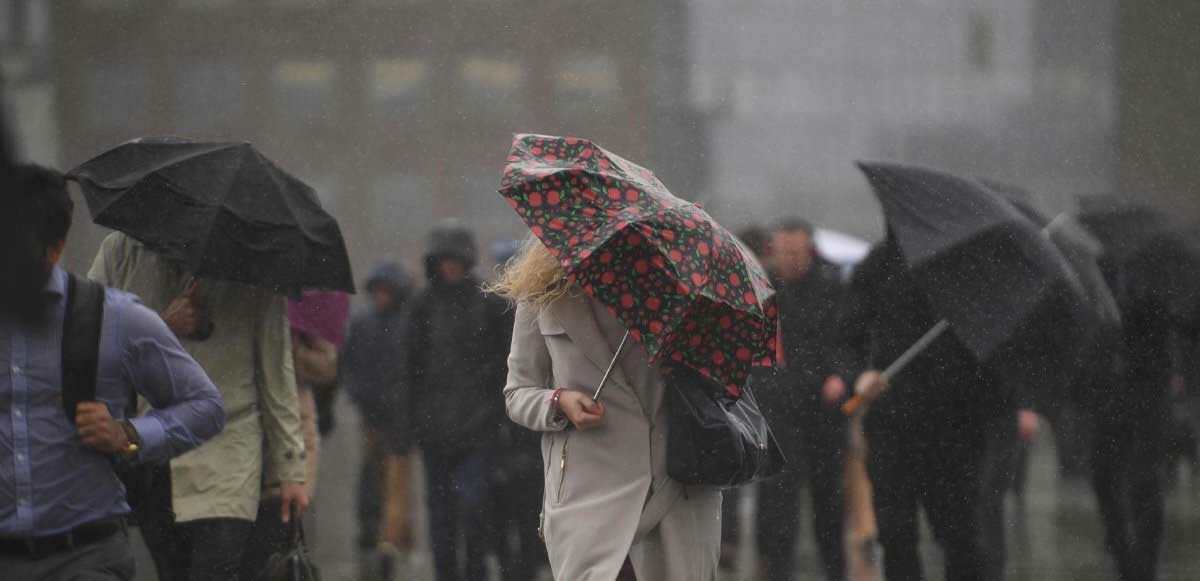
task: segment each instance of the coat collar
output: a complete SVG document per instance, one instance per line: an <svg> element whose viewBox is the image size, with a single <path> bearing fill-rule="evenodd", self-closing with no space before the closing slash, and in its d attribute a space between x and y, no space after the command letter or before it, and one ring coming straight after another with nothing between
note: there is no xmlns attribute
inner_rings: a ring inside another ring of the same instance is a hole
<svg viewBox="0 0 1200 581"><path fill-rule="evenodd" d="M611 363L618 345L610 343L601 330L593 313L587 297L559 299L546 307L541 315L548 327L559 326L567 334L584 355L599 369L601 376ZM632 389L631 383L624 371L619 361L609 379ZM589 386L592 390L597 386ZM629 353L628 346L625 355Z"/></svg>

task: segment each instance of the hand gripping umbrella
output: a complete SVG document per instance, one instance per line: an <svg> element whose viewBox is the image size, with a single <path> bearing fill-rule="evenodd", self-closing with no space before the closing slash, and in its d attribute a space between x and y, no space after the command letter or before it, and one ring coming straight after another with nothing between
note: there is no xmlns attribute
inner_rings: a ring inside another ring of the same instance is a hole
<svg viewBox="0 0 1200 581"><path fill-rule="evenodd" d="M125 143L88 161L69 172L68 177L80 183L94 222L126 233L155 251L181 263L195 276L233 281L295 294L303 289L354 290L346 248L338 224L321 206L312 188L280 169L248 143L206 143L150 137Z"/></svg>
<svg viewBox="0 0 1200 581"><path fill-rule="evenodd" d="M977 181L922 168L882 163L859 163L883 207L889 231L897 239L908 269L942 320L882 373L886 377L893 377L945 332L952 330L981 363L995 370L1008 384L1035 393L1058 387L1059 373L1047 373L1047 366L1070 366L1077 341L1093 323L1087 304L1087 293L1067 259L1037 226L1006 200ZM849 414L855 413L864 400L856 395L843 408ZM1035 365L1020 356L1033 351L1046 357Z"/></svg>
<svg viewBox="0 0 1200 581"><path fill-rule="evenodd" d="M522 134L515 137L499 191L583 291L609 308L628 330L621 347L631 339L643 343L653 362L668 359L685 365L722 386L729 395L737 397L753 365L773 365L776 319L773 290L763 269L744 246L701 208L672 195L651 172L584 139Z"/></svg>

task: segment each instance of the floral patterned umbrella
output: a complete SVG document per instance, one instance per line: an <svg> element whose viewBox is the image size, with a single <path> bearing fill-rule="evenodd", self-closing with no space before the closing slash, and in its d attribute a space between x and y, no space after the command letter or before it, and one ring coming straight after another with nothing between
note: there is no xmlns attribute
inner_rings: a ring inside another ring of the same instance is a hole
<svg viewBox="0 0 1200 581"><path fill-rule="evenodd" d="M774 365L776 319L774 292L762 267L739 241L698 206L673 196L653 173L584 139L523 134L515 136L499 192L555 257L561 260L573 282L606 306L625 326L634 340L643 344L654 362L668 359L685 364L718 383L736 398L752 367Z"/></svg>

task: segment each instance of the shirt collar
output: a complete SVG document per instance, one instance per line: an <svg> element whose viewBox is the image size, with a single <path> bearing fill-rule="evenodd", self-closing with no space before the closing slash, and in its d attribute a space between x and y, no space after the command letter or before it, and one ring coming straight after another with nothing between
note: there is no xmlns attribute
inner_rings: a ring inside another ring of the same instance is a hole
<svg viewBox="0 0 1200 581"><path fill-rule="evenodd" d="M49 295L60 299L66 294L67 282L67 272L60 267L56 265L52 269L44 288L44 292Z"/></svg>

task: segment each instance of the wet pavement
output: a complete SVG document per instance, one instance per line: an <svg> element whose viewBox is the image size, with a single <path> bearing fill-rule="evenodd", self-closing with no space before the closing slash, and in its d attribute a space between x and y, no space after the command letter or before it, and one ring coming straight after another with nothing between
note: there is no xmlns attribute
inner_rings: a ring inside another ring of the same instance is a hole
<svg viewBox="0 0 1200 581"><path fill-rule="evenodd" d="M1016 510L1009 504L1009 579L1015 581L1075 580L1096 581L1117 581L1108 557L1102 550L1103 532L1093 497L1086 483L1063 481L1057 478L1052 440L1048 436L1041 439L1034 449L1024 510ZM339 405L337 431L324 443L320 481L313 513L307 521L313 556L321 568L323 581L355 581L359 580L354 501L360 452L357 416L343 398ZM1181 473L1170 495L1166 512L1167 526L1161 581L1200 580L1200 481L1200 476ZM799 569L796 580L821 580L805 507ZM743 542L737 570L726 575L722 581L756 581L754 557L749 542ZM419 515L416 574L406 577L414 581L429 581L427 545L424 540L424 514ZM926 569L932 579L942 579L938 552L926 530L924 537ZM154 579L149 562L139 558L139 579ZM746 502L741 516L745 523L752 518L750 502Z"/></svg>

